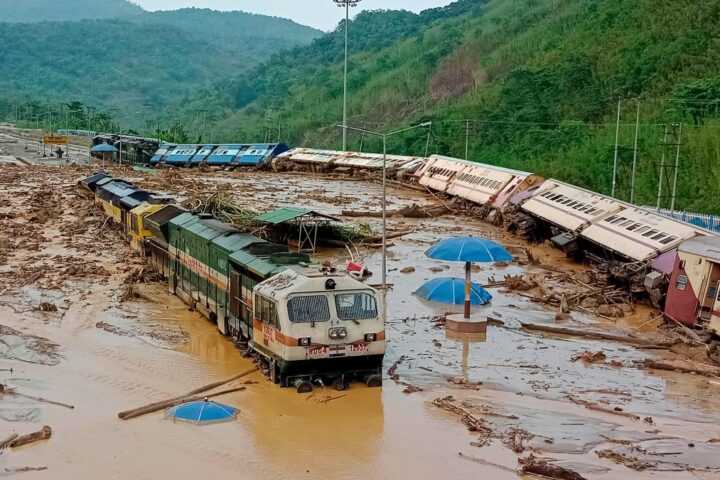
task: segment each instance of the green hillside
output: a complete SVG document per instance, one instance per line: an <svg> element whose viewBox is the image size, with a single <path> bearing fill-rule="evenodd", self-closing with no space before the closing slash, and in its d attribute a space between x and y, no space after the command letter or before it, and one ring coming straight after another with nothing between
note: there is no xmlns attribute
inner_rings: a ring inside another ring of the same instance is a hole
<svg viewBox="0 0 720 480"><path fill-rule="evenodd" d="M285 19L245 13L192 9L163 12L147 12L127 2L67 0L52 0L54 5L63 7L61 18L94 14L101 10L108 16L122 13L122 18L32 23L0 23L0 55L0 102L15 104L41 100L47 103L78 101L108 110L114 109L137 127L137 117L127 117L139 110L150 115L214 85L234 78L281 50L309 43L322 32ZM44 10L42 1L16 2L7 10L8 18L26 19L30 13L39 16L58 10ZM59 106L49 105L41 110L55 109ZM0 19L6 19L4 11Z"/></svg>
<svg viewBox="0 0 720 480"><path fill-rule="evenodd" d="M55 21L89 19L100 19L113 18L144 13L143 9L134 3L124 0L0 0L0 22L30 22Z"/></svg>
<svg viewBox="0 0 720 480"><path fill-rule="evenodd" d="M267 55L299 45L306 45L323 34L320 30L298 24L288 19L247 13L238 11L225 12L196 8L185 8L180 10L149 12L128 18L132 21L143 24L163 24L173 26L189 33L193 33L207 42L245 54L265 59Z"/></svg>
<svg viewBox="0 0 720 480"><path fill-rule="evenodd" d="M720 213L720 148L718 108L720 104L720 3L714 0L677 1L665 0L494 0L459 2L448 8L415 17L391 12L360 15L351 25L350 98L350 123L382 130L433 119L431 151L463 157L468 132L470 159L533 171L610 193L617 101L623 98L619 148L620 196L627 199L635 128L635 97L641 97L636 203L655 204L659 166L664 150L668 162L676 160L672 137L662 146L664 124L683 123L678 208ZM310 45L273 58L218 92L201 95L188 105L205 104L225 118L223 134L226 138L256 139L265 137L269 124L281 124L283 142L321 147L339 146L342 97L342 44L340 31L325 36ZM424 153L426 132L419 131L394 140L391 146L394 153ZM365 148L378 150L380 146L365 138ZM350 146L357 148L361 139L355 135Z"/></svg>

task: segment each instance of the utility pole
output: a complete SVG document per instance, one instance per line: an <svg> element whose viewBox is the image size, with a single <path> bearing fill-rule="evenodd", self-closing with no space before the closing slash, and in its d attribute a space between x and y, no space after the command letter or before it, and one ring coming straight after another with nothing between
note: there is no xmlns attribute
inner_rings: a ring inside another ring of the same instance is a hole
<svg viewBox="0 0 720 480"><path fill-rule="evenodd" d="M668 125L665 125L664 135L663 140L663 149L660 170L656 208L659 210L661 205L662 192L663 182L663 178L665 174L665 145L667 144L668 132Z"/></svg>
<svg viewBox="0 0 720 480"><path fill-rule="evenodd" d="M347 152L347 135L348 131L347 126L347 105L348 89L347 85L348 73L348 50L349 28L349 9L357 7L361 0L333 0L339 8L345 7L345 38L344 73L343 98L343 135L342 150Z"/></svg>
<svg viewBox="0 0 720 480"><path fill-rule="evenodd" d="M87 106L88 114L88 131L92 131L92 126L91 122L92 116L92 111L93 107Z"/></svg>
<svg viewBox="0 0 720 480"><path fill-rule="evenodd" d="M432 130L432 125L431 123L428 129L428 132L425 149L424 155L426 159L428 157L430 142Z"/></svg>
<svg viewBox="0 0 720 480"><path fill-rule="evenodd" d="M470 120L466 118L466 122L465 143L465 160L469 160L469 145L470 125Z"/></svg>
<svg viewBox="0 0 720 480"><path fill-rule="evenodd" d="M680 154L682 142L682 124L680 124L678 134L676 156L674 177L672 193L670 210L674 212L677 190L677 186L678 178L680 163Z"/></svg>
<svg viewBox="0 0 720 480"><path fill-rule="evenodd" d="M618 165L619 145L620 122L621 112L621 106L622 100L618 100L616 132L613 168L611 197L615 198L617 182L617 169Z"/></svg>
<svg viewBox="0 0 720 480"><path fill-rule="evenodd" d="M634 149L632 170L631 185L630 203L634 205L635 185L636 173L637 169L638 147L639 128L640 122L640 98L636 99L637 104L636 125L634 144Z"/></svg>

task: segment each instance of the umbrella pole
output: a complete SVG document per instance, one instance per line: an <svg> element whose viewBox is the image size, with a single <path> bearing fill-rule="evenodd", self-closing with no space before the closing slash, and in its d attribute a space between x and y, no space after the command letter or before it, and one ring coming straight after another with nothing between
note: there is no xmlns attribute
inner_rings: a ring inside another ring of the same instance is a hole
<svg viewBox="0 0 720 480"><path fill-rule="evenodd" d="M466 262L465 269L465 291L464 314L464 319L470 319L471 295L471 262Z"/></svg>

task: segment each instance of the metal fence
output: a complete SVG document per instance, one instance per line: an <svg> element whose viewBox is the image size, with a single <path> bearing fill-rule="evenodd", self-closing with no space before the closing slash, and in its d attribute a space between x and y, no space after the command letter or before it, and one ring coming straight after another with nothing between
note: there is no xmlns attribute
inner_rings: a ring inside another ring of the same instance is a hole
<svg viewBox="0 0 720 480"><path fill-rule="evenodd" d="M643 207L646 209L656 211L665 216L679 220L716 232L720 232L720 216L713 215L678 211L674 211L667 209L657 209L654 207Z"/></svg>

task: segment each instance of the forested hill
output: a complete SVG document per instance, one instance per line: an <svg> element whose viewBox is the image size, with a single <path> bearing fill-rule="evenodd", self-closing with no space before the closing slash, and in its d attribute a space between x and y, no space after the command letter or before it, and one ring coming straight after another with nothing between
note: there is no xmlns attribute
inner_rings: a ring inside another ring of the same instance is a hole
<svg viewBox="0 0 720 480"><path fill-rule="evenodd" d="M143 9L137 5L125 0L0 0L0 22L33 22L113 18L144 13Z"/></svg>
<svg viewBox="0 0 720 480"><path fill-rule="evenodd" d="M470 159L538 172L610 194L617 103L622 100L619 158L619 196L628 199L635 130L636 99L640 98L636 203L655 205L661 158L674 163L677 143L681 143L678 208L720 213L720 21L720 2L714 0L515 0L462 1L419 16L395 12L362 13L350 26L350 123L383 131L433 119L430 151L465 157L466 141ZM201 104L226 116L224 137L247 140L262 138L281 123L283 142L320 147L339 147L342 104L342 32L341 28L305 47L276 56L216 93L200 95L189 106ZM418 131L392 140L393 153L424 154L426 131ZM665 124L684 124L679 142L672 127L663 145ZM365 137L364 148L378 150L380 146ZM358 148L361 138L353 135L350 148Z"/></svg>
<svg viewBox="0 0 720 480"><path fill-rule="evenodd" d="M281 50L309 43L323 32L284 19L238 12L222 12L200 9L187 9L163 12L146 12L131 4L114 0L53 0L53 4L64 5L62 19L72 12L79 18L102 11L107 15L120 14L119 18L37 23L2 23L6 18L6 11L0 14L0 88L0 99L14 103L28 101L68 102L78 101L106 109L116 108L123 116L142 109L147 113L156 112L188 95L193 95L217 83L233 79ZM11 0L10 18L27 18L19 14L30 8L23 1ZM43 15L41 0L31 0L36 15Z"/></svg>
<svg viewBox="0 0 720 480"><path fill-rule="evenodd" d="M308 44L323 34L320 30L298 24L292 20L237 11L225 12L196 8L185 8L180 10L150 12L130 17L129 20L143 24L163 24L173 26L188 32L193 32L208 42L248 52L261 58L280 50Z"/></svg>

